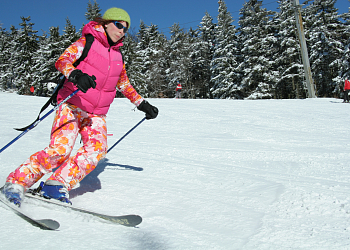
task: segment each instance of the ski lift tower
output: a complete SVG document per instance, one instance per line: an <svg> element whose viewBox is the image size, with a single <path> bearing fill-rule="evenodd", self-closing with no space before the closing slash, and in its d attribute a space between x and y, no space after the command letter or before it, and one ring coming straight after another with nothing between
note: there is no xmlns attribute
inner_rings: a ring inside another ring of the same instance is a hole
<svg viewBox="0 0 350 250"><path fill-rule="evenodd" d="M308 94L309 98L315 98L315 91L311 71L308 54L306 42L304 32L302 21L301 10L301 5L299 4L299 0L291 0L294 2L294 6L296 22L296 27L297 25L299 39L302 53L302 57L304 68L307 86L308 88Z"/></svg>

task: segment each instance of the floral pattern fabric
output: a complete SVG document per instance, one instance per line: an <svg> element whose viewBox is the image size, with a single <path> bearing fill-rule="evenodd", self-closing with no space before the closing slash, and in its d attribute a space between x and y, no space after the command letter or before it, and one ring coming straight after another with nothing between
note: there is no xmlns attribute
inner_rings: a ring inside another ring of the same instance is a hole
<svg viewBox="0 0 350 250"><path fill-rule="evenodd" d="M51 137L51 141L49 147L32 155L21 165L13 172L9 175L6 181L9 182L19 184L27 188L31 187L35 183L44 175L51 172L54 168L60 167L52 175L49 179L58 181L65 184L69 191L95 168L98 162L105 157L107 150L107 131L105 115L94 115L86 112L74 106L64 103L56 112L56 116L52 126ZM71 153L79 133L80 133L83 145L72 157Z"/></svg>

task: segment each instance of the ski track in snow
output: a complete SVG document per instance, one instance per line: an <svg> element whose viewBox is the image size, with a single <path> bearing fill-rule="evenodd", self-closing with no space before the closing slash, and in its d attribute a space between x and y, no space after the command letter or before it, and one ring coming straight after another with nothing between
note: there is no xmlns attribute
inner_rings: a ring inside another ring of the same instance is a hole
<svg viewBox="0 0 350 250"><path fill-rule="evenodd" d="M74 205L103 213L119 215L135 213L143 216L143 222L136 228L129 228L104 222L103 220L49 204L38 205L37 201L26 201L22 208L39 219L50 218L59 221L62 227L57 231L45 231L31 225L0 204L0 231L1 249L130 249L284 249L350 249L350 230L349 139L348 132L350 104L341 104L342 100L327 98L300 100L257 100L253 101L219 100L149 99L150 103L158 107L160 111L157 119L144 122L115 147L90 175L85 178L70 194ZM1 92L0 99L1 148L20 133L11 128L25 126L33 121L47 98L24 96ZM32 154L48 145L53 114L0 154L0 176L3 183L8 174ZM126 99L115 99L107 118L108 133L114 134L107 139L110 147L131 128L144 117L142 112L131 110L135 107ZM81 146L78 139L76 143L76 149Z"/></svg>

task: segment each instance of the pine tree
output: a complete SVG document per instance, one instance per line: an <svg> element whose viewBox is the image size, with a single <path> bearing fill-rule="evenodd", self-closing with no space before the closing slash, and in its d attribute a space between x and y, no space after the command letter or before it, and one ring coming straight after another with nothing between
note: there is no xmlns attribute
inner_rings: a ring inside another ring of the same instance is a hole
<svg viewBox="0 0 350 250"><path fill-rule="evenodd" d="M19 31L20 30L16 29L13 25L10 27L11 33L8 35L10 35L10 39L8 45L8 49L7 60L5 63L5 70L8 83L9 81L10 88L14 89L18 89L15 83L15 75L16 61L16 57L15 48L17 48Z"/></svg>
<svg viewBox="0 0 350 250"><path fill-rule="evenodd" d="M13 88L12 83L11 85L13 75L12 72L11 56L13 51L11 46L13 39L12 40L13 34L12 35L0 26L0 38L1 36L0 43L0 89L6 90L9 89ZM15 31L14 27L13 28Z"/></svg>
<svg viewBox="0 0 350 250"><path fill-rule="evenodd" d="M217 98L242 98L239 92L240 88L239 85L240 77L236 70L238 66L238 54L239 56L238 47L239 49L238 40L236 35L237 31L235 27L232 23L234 21L224 1L219 1L219 13L217 17L218 22L215 28L215 44L214 53L211 64L211 73L212 77L211 81L213 85L211 91L213 96Z"/></svg>
<svg viewBox="0 0 350 250"><path fill-rule="evenodd" d="M37 31L33 30L34 23L30 23L31 17L21 17L22 21L20 24L21 28L19 29L17 39L17 43L15 44L13 57L11 59L14 63L14 82L18 89L18 94L30 94L30 88L34 80L34 71L32 65L34 64L33 57L38 48L38 36L36 35Z"/></svg>
<svg viewBox="0 0 350 250"><path fill-rule="evenodd" d="M148 90L151 97L165 97L169 94L167 92L166 75L165 73L166 69L165 54L163 48L165 48L166 40L165 36L159 32L157 25L152 24L146 29L149 39L149 43L148 47L145 52L145 54L148 58L147 60L149 63L147 71L147 80Z"/></svg>
<svg viewBox="0 0 350 250"><path fill-rule="evenodd" d="M180 25L176 23L170 27L170 32L171 36L169 42L169 67L167 70L167 76L169 83L168 88L171 93L171 97L175 97L175 90L177 82L181 83L183 88L182 93L183 97L193 96L191 94L192 89L190 89L189 82L189 72L190 68L191 60L188 56L189 52L189 43L188 34L184 32L184 29L179 26Z"/></svg>
<svg viewBox="0 0 350 250"><path fill-rule="evenodd" d="M342 38L342 42L344 46L344 52L342 56L341 62L341 66L337 82L339 85L343 85L339 82L344 82L345 78L350 80L350 33L350 6L347 12L342 15L342 19L344 20L344 30L340 32L343 34Z"/></svg>
<svg viewBox="0 0 350 250"><path fill-rule="evenodd" d="M209 65L210 61L208 61L207 70L204 66L206 53L205 49L208 47L204 47L204 43L199 35L199 30L195 30L190 28L188 32L189 55L188 55L191 60L189 65L190 69L189 71L188 82L190 91L189 96L191 98L206 98L206 92L207 88L205 88L205 80L210 81L210 74L208 74L208 78L206 80L203 73L209 73Z"/></svg>
<svg viewBox="0 0 350 250"><path fill-rule="evenodd" d="M135 48L135 52L133 55L133 59L131 63L128 67L128 73L129 79L131 83L139 93L145 97L148 97L148 92L149 94L146 77L148 67L147 56L144 51L148 48L149 38L147 37L146 26L142 20L140 23L139 30L136 36L138 42L137 43Z"/></svg>
<svg viewBox="0 0 350 250"><path fill-rule="evenodd" d="M123 40L123 45L120 49L122 53L124 63L125 63L127 73L130 69L129 68L132 63L133 63L135 56L136 47L138 40L136 34L136 32L134 28L130 28L132 29L128 29L128 31Z"/></svg>
<svg viewBox="0 0 350 250"><path fill-rule="evenodd" d="M88 21L92 21L96 19L94 18L101 17L102 17L101 12L102 11L96 1L97 0L94 0L94 4L91 3L91 0L89 0L87 8L87 13L86 11L85 16Z"/></svg>
<svg viewBox="0 0 350 250"><path fill-rule="evenodd" d="M55 63L60 55L63 53L64 48L62 45L62 38L59 33L59 27L50 27L50 32L48 38L46 34L43 34L43 36L40 40L40 47L33 57L35 62L35 79L34 84L35 90L34 94L41 96L47 96L51 94L51 90L47 88L47 84L41 84L40 81L49 79L53 79L57 77L60 73L55 67Z"/></svg>
<svg viewBox="0 0 350 250"><path fill-rule="evenodd" d="M137 84L134 80L133 63L135 62L136 54L135 56L137 43L138 40L136 34L135 29L131 28L132 29L128 29L127 35L125 37L123 41L123 46L121 47L120 48L125 65L127 74L130 81L134 88L138 90ZM117 97L125 97L119 92L117 92Z"/></svg>
<svg viewBox="0 0 350 250"><path fill-rule="evenodd" d="M263 2L255 0L250 0L244 3L243 7L240 12L241 16L239 22L240 26L239 31L240 42L242 45L243 62L239 65L243 72L242 85L242 91L244 94L249 99L272 98L274 91L274 81L271 81L274 77L271 73L274 63L272 60L272 52L271 47L273 47L275 36L271 21L274 12L261 8Z"/></svg>
<svg viewBox="0 0 350 250"><path fill-rule="evenodd" d="M164 51L166 47L167 41L164 34L160 33L157 25L152 24L149 26L145 25L143 21L141 21L139 31L136 36L138 41L137 45L135 47L135 52L133 55L133 59L129 68L128 73L130 81L139 92L141 94L146 97L163 97L167 96L166 73L165 74L166 66L166 55Z"/></svg>
<svg viewBox="0 0 350 250"><path fill-rule="evenodd" d="M264 78L267 85L269 89L271 98L279 98L277 94L277 86L280 80L281 75L279 69L279 63L278 59L281 58L281 48L279 30L280 32L280 27L279 23L276 18L276 12L270 11L268 15L269 17L265 26L266 32L266 36L262 43L266 47L266 51L265 55L268 60L265 65L267 69L264 73Z"/></svg>
<svg viewBox="0 0 350 250"><path fill-rule="evenodd" d="M334 6L336 0L315 0L312 4L307 7L307 18L306 23L309 30L308 37L308 43L310 47L310 58L311 70L313 74L314 83L316 84L317 96L322 97L333 97L334 95L339 93L339 84L332 80L337 78L341 66L339 60L344 52L343 44L340 42L340 37L341 31L345 29L339 19L338 11Z"/></svg>
<svg viewBox="0 0 350 250"><path fill-rule="evenodd" d="M296 24L294 6L290 0L279 0L279 8L280 12L276 14L274 21L277 23L278 31L277 35L278 39L278 48L273 59L279 72L278 79L275 89L275 98L306 98L306 94L307 88L303 82L304 78L304 72L301 57L300 45L296 28Z"/></svg>
<svg viewBox="0 0 350 250"><path fill-rule="evenodd" d="M212 18L207 11L198 28L199 32L198 38L192 46L192 62L193 64L192 69L194 72L195 77L194 81L199 81L199 92L198 96L201 98L212 98L210 90L212 86L211 83L211 77L210 64L213 58L214 51L215 31L215 25Z"/></svg>
<svg viewBox="0 0 350 250"><path fill-rule="evenodd" d="M66 18L66 24L64 30L63 29L64 33L62 39L62 45L64 48L65 49L67 48L73 43L80 38L80 36L81 32L77 32L75 26L70 23L72 22L68 19L70 18Z"/></svg>

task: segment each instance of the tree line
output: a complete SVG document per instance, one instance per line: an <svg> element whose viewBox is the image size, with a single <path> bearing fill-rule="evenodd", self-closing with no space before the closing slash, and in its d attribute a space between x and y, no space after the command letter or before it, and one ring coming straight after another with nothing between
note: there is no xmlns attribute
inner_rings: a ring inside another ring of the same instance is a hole
<svg viewBox="0 0 350 250"><path fill-rule="evenodd" d="M241 8L237 27L233 24L234 20L224 1L220 0L216 20L206 11L198 27L185 30L177 23L170 27L170 34L167 38L155 24L147 25L141 20L138 30L131 28L124 40L124 45L121 49L130 81L141 95L152 98L174 98L177 81L183 85L182 96L186 98L251 99L275 98L279 99L304 98L308 96L295 21L293 1L287 0L278 0L278 11L273 11L263 8L263 1L253 0L246 1ZM67 17L62 36L58 27L52 27L40 37L29 17L21 17L20 29L11 26L10 32L0 27L0 88L4 91L11 90L21 94L30 94L30 88L34 86L34 94L40 96L50 96L52 89L40 82L45 79L53 79L60 74L54 67L54 63L67 47L80 37L82 28L77 30ZM342 87L346 78L350 78L349 58L350 54L350 11L340 14L334 6L337 0L308 0L303 3L302 12L304 28L316 94L319 97L339 97L342 92ZM96 0L92 4L89 0L85 17L89 21L102 14Z"/></svg>

